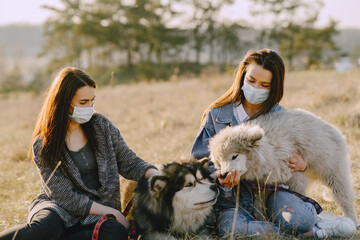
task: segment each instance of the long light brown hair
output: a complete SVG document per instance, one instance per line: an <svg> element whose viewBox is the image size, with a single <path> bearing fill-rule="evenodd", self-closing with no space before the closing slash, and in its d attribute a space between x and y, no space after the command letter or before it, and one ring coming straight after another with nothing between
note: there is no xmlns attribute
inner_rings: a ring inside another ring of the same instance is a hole
<svg viewBox="0 0 360 240"><path fill-rule="evenodd" d="M40 154L40 163L48 162L51 166L55 166L60 159L61 155L61 151L65 143L65 139L70 120L69 117L69 110L71 102L77 90L81 87L88 86L96 88L96 84L94 80L81 69L71 67L67 67L60 71L53 81L51 85L47 91L45 99L38 117L32 137L32 143L38 136L42 142L42 146ZM96 147L96 142L93 136L91 123L80 124L88 140L93 147ZM30 147L29 158L33 158L33 149Z"/></svg>
<svg viewBox="0 0 360 240"><path fill-rule="evenodd" d="M245 56L242 62L241 62L236 70L236 74L235 79L231 87L220 97L208 106L204 112L202 116L201 122L203 121L206 115L210 109L220 107L230 103L237 103L241 104L244 100L244 95L241 89L244 83L244 79L247 69L250 64L254 63L262 67L267 70L271 71L272 77L271 86L269 96L261 107L258 112L251 117L250 120L270 111L273 107L279 103L283 96L284 84L285 71L285 67L282 59L275 51L267 49L263 49L258 51L249 51Z"/></svg>

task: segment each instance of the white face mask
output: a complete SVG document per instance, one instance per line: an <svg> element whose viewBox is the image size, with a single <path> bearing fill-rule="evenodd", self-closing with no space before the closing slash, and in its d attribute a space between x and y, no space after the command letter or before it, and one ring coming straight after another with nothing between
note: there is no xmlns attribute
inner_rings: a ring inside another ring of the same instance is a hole
<svg viewBox="0 0 360 240"><path fill-rule="evenodd" d="M248 82L244 80L244 83L241 89L243 90L244 94L245 97L248 102L252 104L258 104L263 102L268 98L270 90L266 89L261 89L255 88L248 83Z"/></svg>
<svg viewBox="0 0 360 240"><path fill-rule="evenodd" d="M69 116L71 120L80 124L83 124L89 121L93 115L94 113L94 106L90 107L74 107L73 113L71 116L69 113Z"/></svg>

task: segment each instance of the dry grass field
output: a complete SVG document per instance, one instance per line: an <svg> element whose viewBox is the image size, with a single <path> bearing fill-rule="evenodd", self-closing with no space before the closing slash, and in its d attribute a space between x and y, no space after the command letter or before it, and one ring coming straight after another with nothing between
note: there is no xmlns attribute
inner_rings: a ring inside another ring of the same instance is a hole
<svg viewBox="0 0 360 240"><path fill-rule="evenodd" d="M117 126L130 147L145 160L156 163L174 161L184 158L188 156L199 126L202 113L206 106L228 89L233 80L232 76L204 75L197 79L185 79L177 81L163 82L137 83L112 87L101 87L97 88L96 110L110 118ZM36 96L29 94L15 94L8 96L0 96L0 227L0 231L14 225L26 222L28 206L33 197L37 195L40 185L39 177L34 165L26 157L34 124L42 102L42 96ZM352 161L352 171L354 186L358 196L360 192L360 71L355 71L344 73L338 73L330 71L317 72L289 72L286 77L285 94L281 104L287 108L301 108L311 111L339 128L347 138ZM338 214L342 214L334 203L323 199L319 186L315 185L314 190L309 194L321 203L324 209ZM360 219L360 199L356 200L357 213Z"/></svg>

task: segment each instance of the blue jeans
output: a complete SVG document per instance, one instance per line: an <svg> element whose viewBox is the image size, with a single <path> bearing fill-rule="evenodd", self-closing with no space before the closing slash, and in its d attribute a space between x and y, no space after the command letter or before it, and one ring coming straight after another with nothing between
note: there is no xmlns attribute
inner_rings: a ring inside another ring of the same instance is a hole
<svg viewBox="0 0 360 240"><path fill-rule="evenodd" d="M267 208L267 217L269 221L257 221L252 214L254 209L244 208L241 203L236 214L235 207L223 209L220 206L221 211L217 213L217 224L220 238L229 236L233 228L233 223L235 218L234 231L234 236L241 236L260 235L270 233L286 233L296 235L311 231L317 220L317 214L315 208L312 204L305 202L291 193L284 191L278 191L273 193L268 197ZM253 197L245 188L245 194L250 195L246 197L242 197L243 193L240 194L240 200L249 200L249 196Z"/></svg>

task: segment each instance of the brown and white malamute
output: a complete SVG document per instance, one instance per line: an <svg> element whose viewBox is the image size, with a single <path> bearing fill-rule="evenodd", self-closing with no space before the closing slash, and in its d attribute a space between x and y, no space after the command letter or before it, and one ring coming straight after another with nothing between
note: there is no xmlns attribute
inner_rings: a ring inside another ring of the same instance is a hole
<svg viewBox="0 0 360 240"><path fill-rule="evenodd" d="M161 168L161 175L156 175L151 178L140 180L136 189L133 201L133 217L143 238L148 239L173 239L195 235L205 235L209 234L209 229L208 224L214 220L213 207L217 199L218 194L218 190L206 168L208 160L205 159L201 161L192 160L185 162L164 164Z"/></svg>

